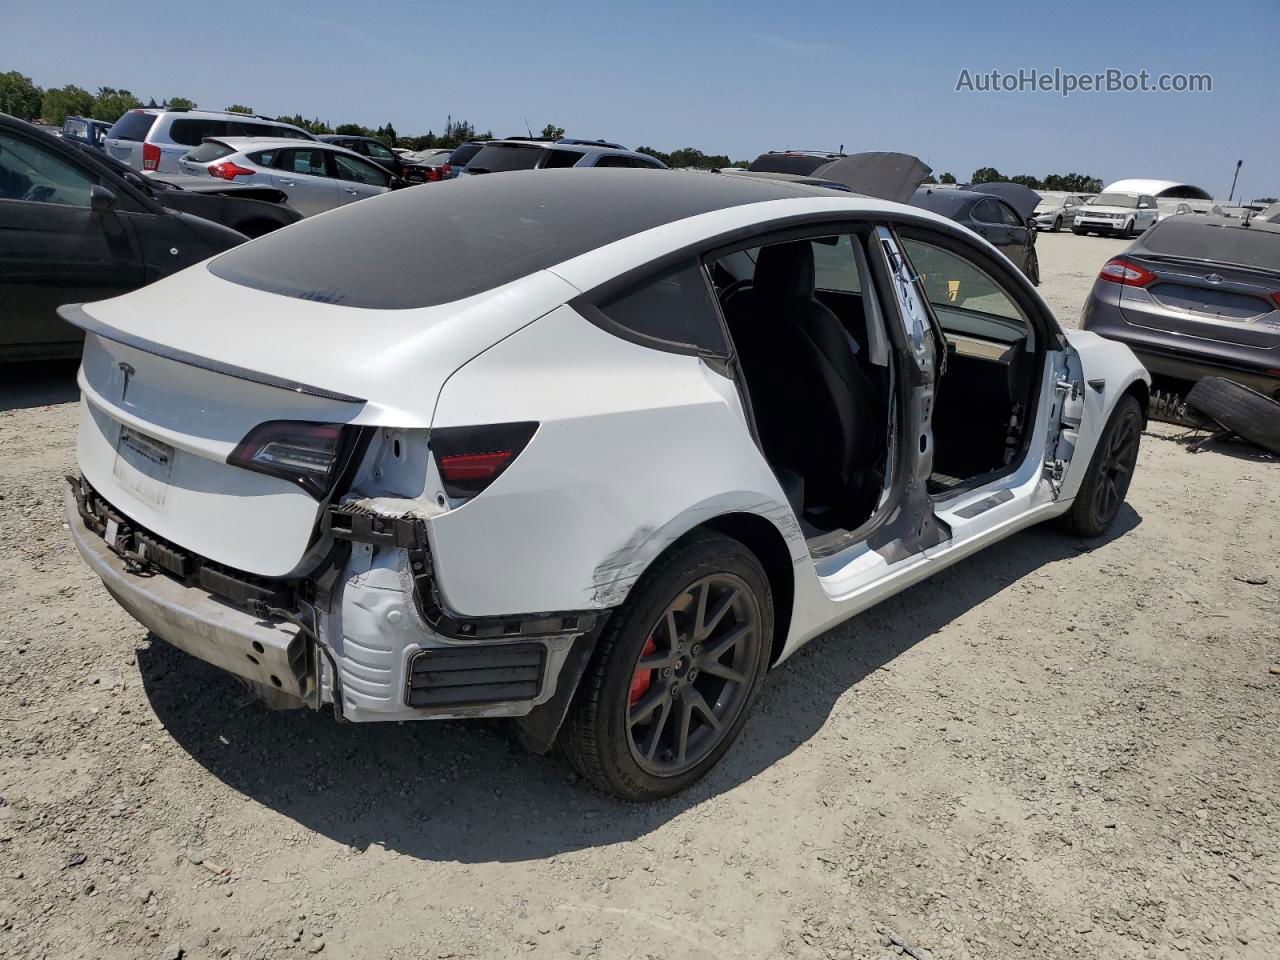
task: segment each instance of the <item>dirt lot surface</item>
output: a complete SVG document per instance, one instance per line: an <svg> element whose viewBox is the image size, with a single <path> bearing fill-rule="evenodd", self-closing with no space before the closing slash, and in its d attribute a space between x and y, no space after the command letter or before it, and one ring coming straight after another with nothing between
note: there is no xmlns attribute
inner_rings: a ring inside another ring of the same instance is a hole
<svg viewBox="0 0 1280 960"><path fill-rule="evenodd" d="M260 710L224 675L148 636L107 595L72 548L62 515L62 475L73 469L76 407L69 368L0 373L0 665L0 956L18 958L482 958L516 956L627 958L892 958L898 951L878 927L934 958L1280 957L1280 496L1280 464L1237 446L1192 456L1160 425L1147 434L1130 500L1109 536L1088 543L1043 528L1025 532L829 633L773 674L742 738L716 772L680 798L649 806L619 805L578 784L557 760L523 755L500 724L336 725L328 716ZM1048 300L1071 323L1101 262L1124 244L1065 234L1040 239Z"/></svg>

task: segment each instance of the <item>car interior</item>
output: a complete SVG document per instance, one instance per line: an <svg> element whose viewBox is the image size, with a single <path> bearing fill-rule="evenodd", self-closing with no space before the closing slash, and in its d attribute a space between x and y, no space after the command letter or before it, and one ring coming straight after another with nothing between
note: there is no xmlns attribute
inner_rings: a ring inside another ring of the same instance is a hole
<svg viewBox="0 0 1280 960"><path fill-rule="evenodd" d="M794 240L729 253L710 263L710 272L744 379L760 444L809 538L837 530L854 530L871 518L887 493L894 421L892 354L877 305L868 310L863 295L871 290L865 251L857 236L844 235ZM1010 297L976 265L944 248L905 238L904 245L947 340L947 366L936 392L933 416L934 458L929 491L940 498L977 482L986 482L1012 466L1026 431L1036 365L1032 329Z"/></svg>
<svg viewBox="0 0 1280 960"><path fill-rule="evenodd" d="M903 235L902 244L947 341L946 370L937 387L932 422L934 437L934 460L929 485L933 494L942 494L995 477L1014 463L1030 418L1037 368L1036 344L1031 325L1005 290L975 263L947 248Z"/></svg>
<svg viewBox="0 0 1280 960"><path fill-rule="evenodd" d="M889 459L892 372L884 330L877 324L869 325L862 301L862 274L851 236L834 236L773 244L729 254L711 264L711 274L746 386L761 447L809 537L837 529L855 529L872 516L884 490Z"/></svg>

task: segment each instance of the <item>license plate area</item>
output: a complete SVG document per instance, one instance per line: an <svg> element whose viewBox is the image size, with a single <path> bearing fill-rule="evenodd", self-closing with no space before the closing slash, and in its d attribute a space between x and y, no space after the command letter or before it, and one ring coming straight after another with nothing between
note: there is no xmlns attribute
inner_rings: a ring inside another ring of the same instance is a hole
<svg viewBox="0 0 1280 960"><path fill-rule="evenodd" d="M122 426L117 446L113 475L120 486L153 508L160 509L164 506L176 452L173 447L128 427Z"/></svg>

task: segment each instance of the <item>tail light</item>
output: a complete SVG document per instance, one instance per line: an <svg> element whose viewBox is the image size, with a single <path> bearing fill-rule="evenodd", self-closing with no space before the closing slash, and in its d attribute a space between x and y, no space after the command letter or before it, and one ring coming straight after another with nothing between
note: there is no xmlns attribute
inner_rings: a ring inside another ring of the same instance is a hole
<svg viewBox="0 0 1280 960"><path fill-rule="evenodd" d="M259 424L240 442L227 459L228 464L284 479L298 485L318 499L327 494L339 470L347 434L344 425L303 421L274 420Z"/></svg>
<svg viewBox="0 0 1280 960"><path fill-rule="evenodd" d="M254 169L242 167L231 161L224 161L209 166L207 170L212 176L230 181L239 176L250 176L256 173Z"/></svg>
<svg viewBox="0 0 1280 960"><path fill-rule="evenodd" d="M1280 291L1272 293L1271 297L1276 306L1280 308Z"/></svg>
<svg viewBox="0 0 1280 960"><path fill-rule="evenodd" d="M429 446L434 455L445 492L452 500L469 499L481 493L505 471L525 447L538 427L537 422L518 422L483 426L434 429L430 435Z"/></svg>
<svg viewBox="0 0 1280 960"><path fill-rule="evenodd" d="M442 178L442 168L432 167L428 167L425 171L424 180L427 182L439 182Z"/></svg>
<svg viewBox="0 0 1280 960"><path fill-rule="evenodd" d="M142 169L145 171L158 171L161 155L159 147L153 144L144 142L142 146Z"/></svg>
<svg viewBox="0 0 1280 960"><path fill-rule="evenodd" d="M449 163L445 163L442 167L439 168L439 179L443 180L451 178L453 174L451 165Z"/></svg>
<svg viewBox="0 0 1280 960"><path fill-rule="evenodd" d="M1106 263L1100 272L1099 278L1124 285L1139 287L1145 287L1157 279L1157 274L1118 258L1113 258Z"/></svg>

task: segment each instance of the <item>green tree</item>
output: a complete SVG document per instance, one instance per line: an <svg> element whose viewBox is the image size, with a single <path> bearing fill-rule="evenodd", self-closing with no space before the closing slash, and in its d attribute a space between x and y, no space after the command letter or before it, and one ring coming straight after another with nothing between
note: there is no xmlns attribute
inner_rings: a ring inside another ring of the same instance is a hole
<svg viewBox="0 0 1280 960"><path fill-rule="evenodd" d="M42 91L30 78L16 71L12 71L0 74L0 112L6 113L24 120L31 120L41 115Z"/></svg>
<svg viewBox="0 0 1280 960"><path fill-rule="evenodd" d="M62 88L46 90L43 98L41 115L44 120L59 127L68 115L88 116L92 113L94 98L88 91L73 85L69 85Z"/></svg>
<svg viewBox="0 0 1280 960"><path fill-rule="evenodd" d="M464 141L478 139L476 128L472 123L463 120L455 121L449 116L442 136L443 146L455 146Z"/></svg>
<svg viewBox="0 0 1280 960"><path fill-rule="evenodd" d="M374 135L375 131L362 125L355 123L346 123L335 126L334 133L345 136L355 136L370 137Z"/></svg>
<svg viewBox="0 0 1280 960"><path fill-rule="evenodd" d="M926 176L922 182L924 184L937 184L938 180L931 174Z"/></svg>
<svg viewBox="0 0 1280 960"><path fill-rule="evenodd" d="M983 167L976 170L970 178L970 182L975 184L1005 181L1005 179L995 167Z"/></svg>
<svg viewBox="0 0 1280 960"><path fill-rule="evenodd" d="M540 135L543 139L554 140L562 139L565 135L565 128L549 123L543 127Z"/></svg>
<svg viewBox="0 0 1280 960"><path fill-rule="evenodd" d="M288 116L277 116L276 120L299 127L314 135L327 134L334 132L330 126L317 118L308 120L299 114Z"/></svg>
<svg viewBox="0 0 1280 960"><path fill-rule="evenodd" d="M252 115L256 114L253 107L235 104L226 108L225 112Z"/></svg>
<svg viewBox="0 0 1280 960"><path fill-rule="evenodd" d="M173 97L166 100L166 106L170 109L185 109L189 110L194 109L198 106L193 100L183 97Z"/></svg>
<svg viewBox="0 0 1280 960"><path fill-rule="evenodd" d="M127 111L141 106L141 101L127 90L104 87L100 87L95 95L92 110L92 118L107 121L116 121Z"/></svg>
<svg viewBox="0 0 1280 960"><path fill-rule="evenodd" d="M1009 178L1010 182L1021 184L1033 190L1045 189L1039 179L1029 175L1017 175Z"/></svg>
<svg viewBox="0 0 1280 960"><path fill-rule="evenodd" d="M374 135L376 139L383 141L389 146L394 147L399 145L397 133L392 124L389 121L385 126L378 128Z"/></svg>
<svg viewBox="0 0 1280 960"><path fill-rule="evenodd" d="M1064 174L1048 174L1043 181L1043 188L1047 190L1062 191L1076 193L1099 193L1102 188L1102 181L1097 178L1075 173Z"/></svg>
<svg viewBox="0 0 1280 960"><path fill-rule="evenodd" d="M954 184L957 182L955 176L949 172L945 172L940 175L939 182L942 184Z"/></svg>

